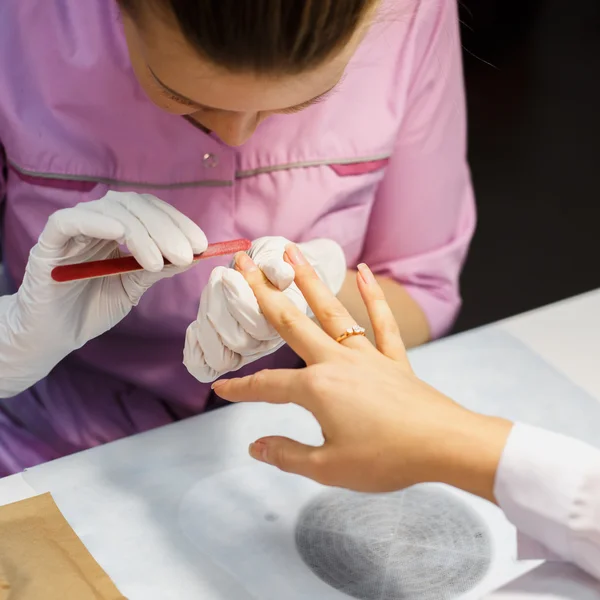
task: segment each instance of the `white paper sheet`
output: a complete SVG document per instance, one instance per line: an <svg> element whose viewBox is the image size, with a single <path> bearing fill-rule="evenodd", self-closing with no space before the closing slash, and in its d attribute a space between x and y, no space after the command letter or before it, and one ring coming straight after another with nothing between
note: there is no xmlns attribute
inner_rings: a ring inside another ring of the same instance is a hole
<svg viewBox="0 0 600 600"><path fill-rule="evenodd" d="M459 335L415 350L411 352L411 361L416 373L426 381L468 408L481 412L520 421L580 439L600 448L600 401L576 385L512 335L495 326Z"/></svg>
<svg viewBox="0 0 600 600"><path fill-rule="evenodd" d="M25 481L22 473L20 473L0 479L0 505L8 504L29 498L36 495L35 490Z"/></svg>
<svg viewBox="0 0 600 600"><path fill-rule="evenodd" d="M130 600L234 600L305 599L340 600L346 597L317 578L300 559L293 542L295 523L302 508L322 490L317 484L256 463L247 456L247 445L258 437L270 434L286 435L307 443L319 443L322 437L313 417L298 407L257 405L231 407L31 469L24 477L39 492L51 490L60 509L92 553ZM512 336L494 329L458 337L412 354L417 373L474 409L501 414L591 440L600 412L600 404L545 363ZM477 589L462 598L477 598L532 569L533 563L515 563L514 530L496 507L466 494L455 492L485 519L493 535L494 557L489 573Z"/></svg>

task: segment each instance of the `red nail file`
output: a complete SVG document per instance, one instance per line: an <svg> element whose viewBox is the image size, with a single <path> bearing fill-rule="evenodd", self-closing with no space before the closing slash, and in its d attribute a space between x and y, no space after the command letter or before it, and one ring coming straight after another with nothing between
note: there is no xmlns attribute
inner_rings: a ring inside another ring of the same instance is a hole
<svg viewBox="0 0 600 600"><path fill-rule="evenodd" d="M51 275L53 280L60 283L97 278L143 270L143 268L132 255L118 258L86 262L77 264L57 266L53 269ZM206 251L194 256L194 261L225 255L232 255L238 252L250 250L251 242L244 239L233 240L209 244ZM171 264L166 258L165 265Z"/></svg>

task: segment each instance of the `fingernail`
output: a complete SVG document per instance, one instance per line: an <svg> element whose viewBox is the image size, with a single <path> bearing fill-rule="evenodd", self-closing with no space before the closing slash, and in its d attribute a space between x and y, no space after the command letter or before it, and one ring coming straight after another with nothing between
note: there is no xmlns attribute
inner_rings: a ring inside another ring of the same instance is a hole
<svg viewBox="0 0 600 600"><path fill-rule="evenodd" d="M258 441L253 443L249 447L249 453L253 458L262 462L268 462L267 457L267 446L264 442Z"/></svg>
<svg viewBox="0 0 600 600"><path fill-rule="evenodd" d="M229 381L226 379L222 379L212 383L211 388L212 390L216 390L217 388L221 387Z"/></svg>
<svg viewBox="0 0 600 600"><path fill-rule="evenodd" d="M371 285L375 283L375 279L373 274L369 267L366 264L362 263L357 266L360 275L364 283L368 285Z"/></svg>
<svg viewBox="0 0 600 600"><path fill-rule="evenodd" d="M246 273L258 270L258 268L252 259L244 252L240 252L235 256L235 261L241 272Z"/></svg>
<svg viewBox="0 0 600 600"><path fill-rule="evenodd" d="M306 265L307 261L297 245L293 244L288 244L285 249L285 252L288 258L290 263L297 266Z"/></svg>

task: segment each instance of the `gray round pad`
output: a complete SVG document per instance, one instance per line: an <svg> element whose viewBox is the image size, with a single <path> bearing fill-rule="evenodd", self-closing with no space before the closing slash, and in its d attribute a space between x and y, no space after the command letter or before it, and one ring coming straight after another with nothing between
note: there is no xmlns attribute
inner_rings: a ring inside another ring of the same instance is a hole
<svg viewBox="0 0 600 600"><path fill-rule="evenodd" d="M300 515L296 531L296 546L303 560L319 578L340 591L361 600L449 600L471 590L487 573L491 559L491 541L488 528L476 512L452 493L436 486L415 486L399 493L381 495L361 494L339 490L324 493L307 506Z"/></svg>

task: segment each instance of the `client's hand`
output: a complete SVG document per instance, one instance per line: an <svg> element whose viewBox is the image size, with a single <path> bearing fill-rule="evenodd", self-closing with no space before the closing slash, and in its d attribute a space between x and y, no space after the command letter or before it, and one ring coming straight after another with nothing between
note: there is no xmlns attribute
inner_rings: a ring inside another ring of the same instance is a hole
<svg viewBox="0 0 600 600"><path fill-rule="evenodd" d="M252 444L250 451L254 458L323 483L363 491L392 491L422 482L436 481L448 483L492 500L495 473L511 427L509 422L472 413L418 379L412 370L395 321L380 288L368 268L360 265L357 281L374 329L377 349L363 336L353 335L338 343L336 339L355 324L348 312L327 288L299 252L288 249L287 257L294 258L295 281L322 326L322 330L268 282L248 256L237 255L238 267L253 290L262 312L283 338L308 364L305 369L264 371L248 377L216 382L213 387L218 395L233 402L262 401L273 403L297 403L312 412L322 427L325 443L319 447L307 446L286 438L276 437L264 438Z"/></svg>
<svg viewBox="0 0 600 600"><path fill-rule="evenodd" d="M16 295L0 297L0 397L11 397L44 377L66 355L114 326L129 313L149 287L159 280L179 272L192 263L194 253L203 252L207 246L206 236L198 226L172 206L148 194L109 192L105 197L56 212L51 216L38 241L31 251L23 282ZM111 277L56 284L51 275L53 268L60 265L104 259L119 256L119 244L124 244L145 270ZM165 268L163 256L169 259L173 265Z"/></svg>

